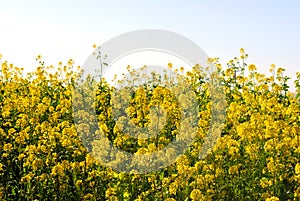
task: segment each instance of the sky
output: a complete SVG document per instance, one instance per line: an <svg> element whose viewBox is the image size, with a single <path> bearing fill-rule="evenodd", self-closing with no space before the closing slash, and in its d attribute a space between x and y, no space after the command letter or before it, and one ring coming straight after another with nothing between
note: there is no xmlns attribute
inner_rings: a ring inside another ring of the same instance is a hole
<svg viewBox="0 0 300 201"><path fill-rule="evenodd" d="M83 65L88 56L93 52L93 44L101 45L110 39L127 32L144 29L160 29L175 32L188 38L196 43L211 57L219 57L221 63L225 66L228 61L234 57L239 56L239 50L242 46L249 55L248 63L255 63L261 73L268 73L271 64L285 68L288 76L295 78L296 71L300 71L300 11L300 1L294 0L281 1L277 0L265 0L261 1L255 0L248 1L228 0L221 1L213 0L188 0L184 1L174 0L170 1L162 0L154 0L150 1L142 0L128 0L124 1L118 0L105 1L99 0L88 0L84 1L74 0L48 1L28 0L24 1L10 0L0 0L0 52L3 56L3 60L7 60L19 67L23 67L27 72L35 69L39 65L34 59L40 54L47 65L57 65L58 61L66 62L71 58L75 61L75 65Z"/></svg>

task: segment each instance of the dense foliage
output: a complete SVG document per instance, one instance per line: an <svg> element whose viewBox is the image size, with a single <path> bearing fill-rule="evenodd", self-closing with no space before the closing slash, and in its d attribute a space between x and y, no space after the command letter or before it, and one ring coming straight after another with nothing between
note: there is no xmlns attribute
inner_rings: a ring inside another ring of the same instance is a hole
<svg viewBox="0 0 300 201"><path fill-rule="evenodd" d="M81 69L75 69L71 59L65 66L61 63L57 71L47 66L38 58L40 66L34 72L24 76L22 70L3 61L0 76L0 200L169 200L290 200L300 200L300 105L299 101L300 87L300 74L297 74L296 85L296 93L291 93L287 84L288 77L284 76L284 69L272 65L271 76L261 75L253 64L247 65L245 52L242 48L240 57L229 61L227 68L223 70L217 59L210 59L210 63L215 64L225 89L227 105L225 127L213 150L203 159L199 159L199 152L209 127L211 112L210 94L202 71L195 68L185 74L192 86L193 86L199 102L199 128L195 140L186 153L178 158L174 164L149 174L131 174L115 171L96 161L83 145L77 133L72 117L72 91ZM132 153L151 153L168 145L176 135L177 123L180 118L176 101L165 87L154 85L155 81L138 90L132 97L131 103L127 111L137 125L146 126L151 122L150 107L153 102L161 104L168 112L167 124L156 137L148 139L136 139L123 132L112 117L111 94L114 88L103 82L98 85L96 105L100 129L115 146ZM86 129L83 125L81 129Z"/></svg>

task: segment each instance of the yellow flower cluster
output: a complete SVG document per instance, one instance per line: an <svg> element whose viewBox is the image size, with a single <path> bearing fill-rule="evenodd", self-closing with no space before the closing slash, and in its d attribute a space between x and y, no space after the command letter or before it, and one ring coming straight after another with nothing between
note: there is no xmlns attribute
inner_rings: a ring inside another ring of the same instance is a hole
<svg viewBox="0 0 300 201"><path fill-rule="evenodd" d="M24 77L22 69L6 62L1 63L0 81L0 200L165 200L169 201L192 200L300 200L300 73L297 74L295 94L290 93L287 83L288 77L284 76L284 69L278 68L275 76L275 65L272 65L271 76L260 74L254 64L247 65L246 60L248 56L242 48L239 57L228 62L228 69L223 69L217 58L210 58L209 63L217 66L219 76L225 89L227 105L221 137L215 141L215 145L204 158L198 158L210 127L213 110L213 104L207 78L204 74L205 69L197 65L190 71L186 72L186 83L192 87L200 107L196 108L199 120L195 139L184 155L177 157L174 163L166 167L159 167L156 172L145 174L137 174L114 171L112 167L118 168L125 164L131 164L127 156L120 151L113 157L109 148L110 144L137 157L141 161L136 161L137 168L147 160L147 155L163 150L174 140L188 139L193 131L185 124L180 124L184 117L180 110L187 110L191 104L191 94L185 93L180 94L181 88L177 86L171 90L160 82L159 77L154 74L150 82L138 87L134 92L123 90L119 97L112 98L115 88L110 86L104 81L98 85L94 104L98 120L99 130L93 131L88 124L82 123L82 119L92 119L87 111L77 111L80 117L77 128L73 120L72 107L73 89L82 73L80 68L74 68L74 60L69 60L66 65L60 62L57 70L52 66L46 66L40 55L36 58L40 66L35 71ZM177 150L171 147L149 165L157 165L173 160ZM129 128L149 128L150 137L140 131L136 137L128 133ZM125 118L114 119L115 111L127 115L131 121ZM128 67L128 71L133 75L137 75L133 68ZM167 69L175 69L170 62ZM119 100L129 101L122 105ZM180 72L184 73L184 68L180 66ZM78 136L79 131L85 136ZM110 163L109 168L103 163ZM249 76L244 75L248 69ZM179 134L180 127L184 131Z"/></svg>

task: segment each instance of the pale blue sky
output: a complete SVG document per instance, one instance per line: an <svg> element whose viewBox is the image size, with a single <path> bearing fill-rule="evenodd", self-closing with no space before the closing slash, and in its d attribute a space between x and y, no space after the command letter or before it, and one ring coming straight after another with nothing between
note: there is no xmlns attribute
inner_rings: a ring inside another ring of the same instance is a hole
<svg viewBox="0 0 300 201"><path fill-rule="evenodd" d="M6 60L26 69L33 69L36 65L35 58L38 54L42 54L47 64L55 64L59 61L66 62L69 58L73 58L77 65L81 65L93 50L91 46L95 43L98 45L114 37L127 32L142 29L160 29L172 31L187 37L195 42L211 57L219 57L223 65L230 59L239 55L239 48L244 47L249 55L249 63L255 63L262 72L267 72L271 64L275 63L278 67L286 67L288 75L294 76L296 71L300 71L300 1L294 0L287 1L271 0L260 1L256 0L249 1L227 0L222 1L212 0L162 1L154 0L98 1L94 0L80 1L53 1L29 0L25 1L7 0L0 0L0 51Z"/></svg>

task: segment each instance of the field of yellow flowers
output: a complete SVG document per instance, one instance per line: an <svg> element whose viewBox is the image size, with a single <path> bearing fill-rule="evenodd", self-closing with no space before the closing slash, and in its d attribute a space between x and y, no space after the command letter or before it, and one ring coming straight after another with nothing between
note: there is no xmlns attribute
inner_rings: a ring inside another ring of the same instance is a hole
<svg viewBox="0 0 300 201"><path fill-rule="evenodd" d="M211 116L211 107L210 94L201 70L196 68L186 73L187 80L194 90L197 100L200 104L198 113L199 117L197 136L185 154L177 158L175 163L151 173L145 174L132 174L115 171L96 160L78 135L72 116L72 92L78 78L81 74L80 68L74 67L72 59L65 65L61 63L56 70L51 66L46 66L39 56L39 68L25 76L22 69L3 61L0 76L0 200L143 200L164 200L171 201L194 200L300 200L300 72L295 81L296 93L289 92L288 77L284 75L284 69L271 66L270 76L259 73L254 64L246 65L246 52L242 49L240 57L229 61L226 68L222 68L217 59L211 59L218 69L218 74L225 88L227 106L226 107L225 126L215 146L204 159L199 159L199 151L208 130ZM111 94L114 89L105 82L99 82L97 90L95 105L101 131L114 146L131 153L150 153L161 149L169 144L175 137L180 117L176 100L166 88L149 83L132 95L132 100L126 109L136 125L147 126L151 120L149 116L151 103L161 103L167 112L166 123L157 136L147 139L136 139L123 132L113 118L111 104ZM80 125L79 129L89 131L85 125ZM102 150L103 157L107 154Z"/></svg>

